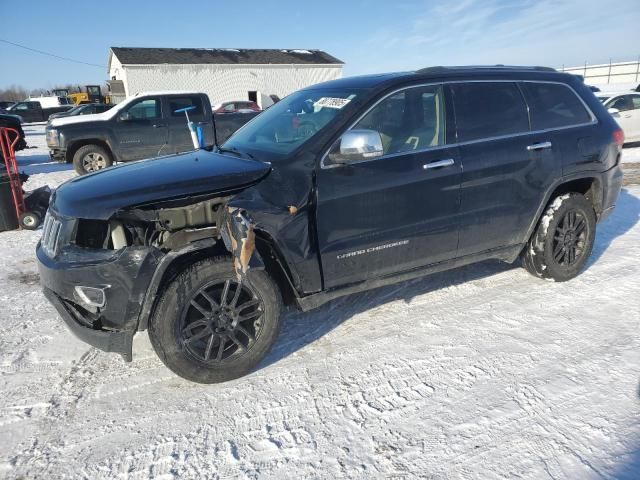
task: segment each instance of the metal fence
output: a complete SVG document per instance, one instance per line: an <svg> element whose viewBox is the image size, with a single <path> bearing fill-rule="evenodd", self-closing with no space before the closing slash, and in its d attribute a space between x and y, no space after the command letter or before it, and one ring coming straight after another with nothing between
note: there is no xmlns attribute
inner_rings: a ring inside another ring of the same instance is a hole
<svg viewBox="0 0 640 480"><path fill-rule="evenodd" d="M640 57L637 61L610 63L605 64L589 65L585 62L584 66L568 67L563 66L559 69L566 72L583 76L587 84L594 85L625 84L640 83Z"/></svg>

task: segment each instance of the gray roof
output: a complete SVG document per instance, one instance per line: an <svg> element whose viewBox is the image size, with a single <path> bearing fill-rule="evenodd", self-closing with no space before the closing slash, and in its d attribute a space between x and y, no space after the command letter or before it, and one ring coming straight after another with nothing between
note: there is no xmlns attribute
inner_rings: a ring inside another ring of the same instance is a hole
<svg viewBox="0 0 640 480"><path fill-rule="evenodd" d="M323 51L319 50L293 49L239 49L225 48L211 49L189 48L145 48L111 47L113 53L123 65L160 64L328 64L339 65L343 62Z"/></svg>

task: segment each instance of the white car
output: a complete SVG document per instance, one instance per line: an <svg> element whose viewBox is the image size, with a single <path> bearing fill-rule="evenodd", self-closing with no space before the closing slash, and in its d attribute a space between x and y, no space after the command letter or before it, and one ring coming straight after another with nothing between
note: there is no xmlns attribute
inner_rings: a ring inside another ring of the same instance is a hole
<svg viewBox="0 0 640 480"><path fill-rule="evenodd" d="M596 93L597 97L609 111L624 131L625 138L625 142L635 142L640 141L640 92L627 91L627 92L610 93L606 92Z"/></svg>

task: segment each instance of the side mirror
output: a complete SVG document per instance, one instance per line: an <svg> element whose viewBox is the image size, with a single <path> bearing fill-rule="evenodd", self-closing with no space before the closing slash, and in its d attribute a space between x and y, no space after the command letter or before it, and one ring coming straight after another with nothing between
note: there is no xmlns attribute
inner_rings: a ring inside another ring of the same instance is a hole
<svg viewBox="0 0 640 480"><path fill-rule="evenodd" d="M339 144L334 147L328 156L331 164L346 164L374 158L383 155L383 148L381 136L377 131L365 129L356 129L345 132L339 140Z"/></svg>
<svg viewBox="0 0 640 480"><path fill-rule="evenodd" d="M126 112L123 112L118 115L118 119L121 121L127 121L131 120L131 117L128 111L124 111Z"/></svg>
<svg viewBox="0 0 640 480"><path fill-rule="evenodd" d="M614 108L608 108L608 112L613 116L618 116L620 112L618 109Z"/></svg>

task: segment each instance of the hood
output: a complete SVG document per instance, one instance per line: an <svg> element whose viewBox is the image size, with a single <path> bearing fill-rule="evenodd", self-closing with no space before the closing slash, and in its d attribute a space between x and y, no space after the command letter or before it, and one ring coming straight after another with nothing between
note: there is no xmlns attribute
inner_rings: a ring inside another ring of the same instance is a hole
<svg viewBox="0 0 640 480"><path fill-rule="evenodd" d="M206 151L197 151L188 153L138 161L109 168L87 175L75 178L65 183L55 191L51 203L56 212L67 217L93 219L108 219L118 210L147 203L182 198L193 195L213 194L247 187L258 182L270 171L270 164Z"/></svg>
<svg viewBox="0 0 640 480"><path fill-rule="evenodd" d="M52 116L50 122L53 127L57 127L70 124L82 123L94 121L107 121L111 119L114 115L112 114L116 112L114 112L109 115L107 115L112 109L105 112L97 114L77 115L70 116L65 112L61 112L62 114L57 113L53 115L59 115L55 117Z"/></svg>
<svg viewBox="0 0 640 480"><path fill-rule="evenodd" d="M19 123L23 123L23 118L20 116L16 114L8 113L0 113L0 118L3 118L9 120L14 120L18 122Z"/></svg>
<svg viewBox="0 0 640 480"><path fill-rule="evenodd" d="M71 110L74 110L72 109L71 109L67 111L54 113L50 115L49 116L50 119L62 117L72 116Z"/></svg>

